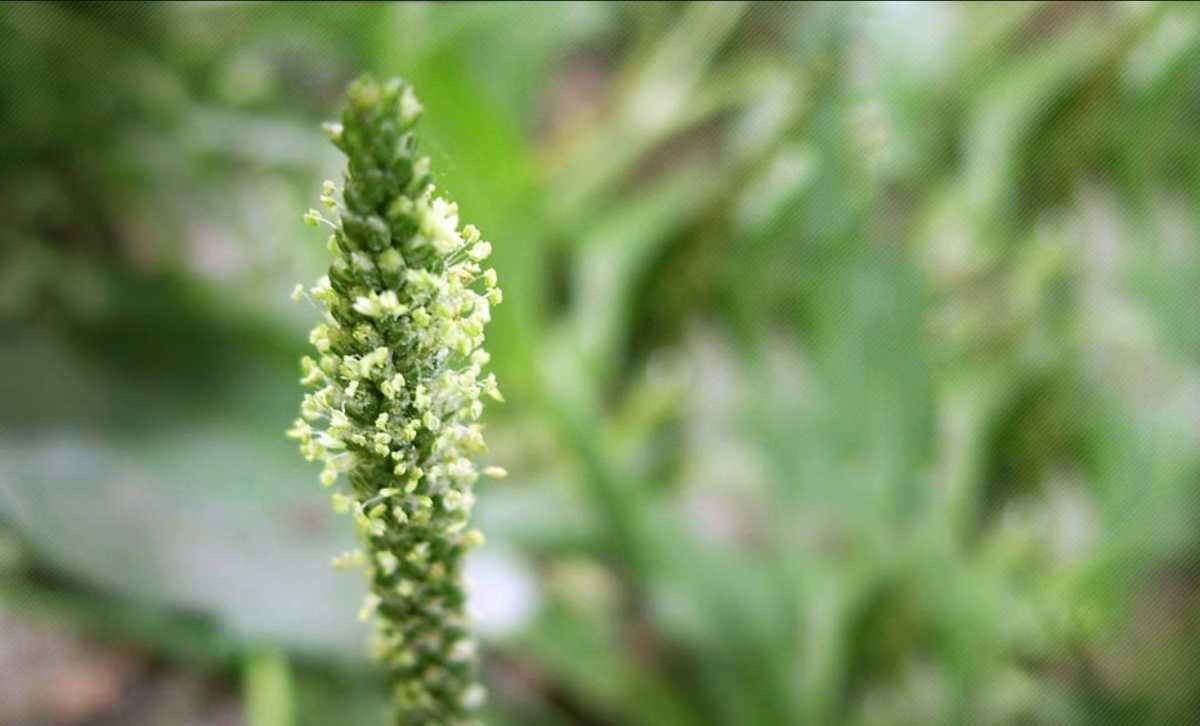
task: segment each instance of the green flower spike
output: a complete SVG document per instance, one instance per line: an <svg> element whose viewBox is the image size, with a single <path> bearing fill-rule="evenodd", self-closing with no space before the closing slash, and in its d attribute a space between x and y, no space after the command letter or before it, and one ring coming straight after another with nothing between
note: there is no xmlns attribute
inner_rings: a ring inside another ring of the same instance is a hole
<svg viewBox="0 0 1200 726"><path fill-rule="evenodd" d="M478 473L472 459L485 451L480 418L485 397L501 400L494 376L481 373L490 358L482 346L491 308L501 300L494 270L480 267L492 249L471 224L460 228L456 204L434 195L427 157L417 155L413 128L422 110L410 86L396 79L382 84L365 76L351 84L341 122L326 125L333 143L349 157L343 188L326 181L320 200L333 219L314 209L304 215L308 223L333 228L327 244L333 258L328 274L306 293L326 314L309 336L317 355L302 358L303 383L310 388L290 435L300 440L300 452L310 461L322 461L321 484L338 489L332 496L335 511L351 514L357 527L362 549L335 557L337 567L363 567L371 588L359 616L377 622L371 650L387 667L399 707L397 724L470 724L485 695L476 678L477 650L468 628L462 572L463 554L484 541L480 532L467 528Z"/></svg>

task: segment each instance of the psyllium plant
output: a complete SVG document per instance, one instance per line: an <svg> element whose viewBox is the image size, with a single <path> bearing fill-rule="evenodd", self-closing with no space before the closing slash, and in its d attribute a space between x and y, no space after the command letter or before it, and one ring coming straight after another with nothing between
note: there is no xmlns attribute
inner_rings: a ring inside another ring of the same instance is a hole
<svg viewBox="0 0 1200 726"><path fill-rule="evenodd" d="M485 397L502 400L493 375L482 373L489 357L482 345L491 307L502 301L494 269L481 267L492 247L471 224L460 228L456 205L434 194L428 157L418 155L413 130L422 109L410 86L396 79L383 84L365 76L351 84L340 123L326 124L331 140L348 158L342 187L327 180L320 198L328 213L310 209L305 221L331 228L327 244L333 260L326 275L307 291L297 285L294 298L308 297L324 309L324 320L310 332L316 355L302 358L303 384L310 387L291 432L306 459L323 462L320 483L331 488L333 509L353 516L362 548L334 558L335 567L363 567L371 585L359 618L376 620L371 650L387 667L398 704L398 724L466 724L485 697L476 677L476 648L468 627L462 569L464 554L484 541L480 532L467 526L479 474L472 459L486 451L480 421ZM490 466L483 473L498 478L504 471Z"/></svg>

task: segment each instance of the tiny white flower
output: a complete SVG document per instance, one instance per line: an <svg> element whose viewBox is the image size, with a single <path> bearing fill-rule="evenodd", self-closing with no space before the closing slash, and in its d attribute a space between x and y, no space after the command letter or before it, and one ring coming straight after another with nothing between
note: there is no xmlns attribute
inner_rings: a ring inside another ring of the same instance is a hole
<svg viewBox="0 0 1200 726"><path fill-rule="evenodd" d="M400 103L400 114L402 122L406 124L414 122L419 117L423 110L423 106L416 97L410 86L406 86L401 96Z"/></svg>
<svg viewBox="0 0 1200 726"><path fill-rule="evenodd" d="M389 248L381 254L377 260L378 267L383 271L389 273L395 273L404 267L404 261L399 251L394 248Z"/></svg>
<svg viewBox="0 0 1200 726"><path fill-rule="evenodd" d="M392 575L397 569L399 565L399 561L397 557L390 552L385 551L376 555L376 559L382 572L387 576Z"/></svg>
<svg viewBox="0 0 1200 726"><path fill-rule="evenodd" d="M438 253L442 255L447 255L463 245L463 240L458 231L458 205L448 201L438 196L422 209L420 230L431 242Z"/></svg>
<svg viewBox="0 0 1200 726"><path fill-rule="evenodd" d="M360 622L364 622L368 621L378 608L382 601L380 597L373 593L369 593L365 596L363 604L358 613L358 618Z"/></svg>
<svg viewBox="0 0 1200 726"><path fill-rule="evenodd" d="M342 514L347 513L354 504L354 500L350 497L341 493L335 493L331 495L331 504L335 513Z"/></svg>
<svg viewBox="0 0 1200 726"><path fill-rule="evenodd" d="M372 295L370 296L361 296L357 297L353 305L354 310L365 316L375 318L380 317L383 313L379 300L377 296Z"/></svg>
<svg viewBox="0 0 1200 726"><path fill-rule="evenodd" d="M326 487L332 486L337 481L338 474L337 469L328 467L322 470L320 477L321 484Z"/></svg>
<svg viewBox="0 0 1200 726"><path fill-rule="evenodd" d="M492 251L492 245L486 241L480 241L472 246L468 252L468 256L474 261L479 262L489 257Z"/></svg>

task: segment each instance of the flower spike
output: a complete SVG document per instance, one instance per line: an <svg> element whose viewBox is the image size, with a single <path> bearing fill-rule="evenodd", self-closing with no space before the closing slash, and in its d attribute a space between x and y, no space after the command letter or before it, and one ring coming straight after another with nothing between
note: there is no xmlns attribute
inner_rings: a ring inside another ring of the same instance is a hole
<svg viewBox="0 0 1200 726"><path fill-rule="evenodd" d="M485 451L480 422L484 397L501 400L493 376L485 374L484 328L500 298L494 270L479 267L492 248L472 225L460 228L457 204L435 195L427 157L418 156L413 128L423 110L410 86L398 79L381 83L367 76L351 84L340 122L325 125L334 144L348 156L343 184L324 183L320 200L332 220L313 208L304 220L333 227L327 245L333 257L329 270L308 293L327 315L309 336L317 355L304 357L302 382L312 389L291 432L306 459L323 462L321 484L333 488L334 510L353 516L361 548L335 557L337 567L363 567L371 587L359 616L377 623L371 650L387 667L398 704L398 724L471 724L485 694L476 677L477 648L469 633L462 573L463 554L484 542L481 533L466 526L474 500L473 486L480 476L472 459ZM500 468L488 467L488 476L502 476ZM471 286L482 279L482 291Z"/></svg>

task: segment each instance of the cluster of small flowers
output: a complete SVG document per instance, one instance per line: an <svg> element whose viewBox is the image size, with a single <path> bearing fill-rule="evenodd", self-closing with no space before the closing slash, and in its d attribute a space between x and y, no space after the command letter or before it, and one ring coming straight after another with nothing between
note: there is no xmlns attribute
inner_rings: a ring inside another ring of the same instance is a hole
<svg viewBox="0 0 1200 726"><path fill-rule="evenodd" d="M377 614L372 650L390 669L400 707L400 723L467 723L485 695L475 676L476 652L465 615L461 565L463 554L484 541L478 530L466 528L479 475L471 458L486 451L479 420L485 396L502 401L494 376L482 372L489 358L482 346L491 308L502 301L494 270L481 268L492 249L471 224L460 229L456 205L433 195L428 157L417 157L412 129L422 109L409 86L396 80L381 84L366 76L351 85L341 123L326 125L332 140L349 157L344 187L326 181L321 200L334 219L310 209L305 221L332 227L327 246L333 257L329 272L307 291L298 285L294 298L310 298L325 310L325 320L309 336L318 357L304 357L302 383L316 390L306 395L292 430L306 460L323 462L320 483L332 489L333 508L353 516L363 548L335 557L335 566L365 568L371 588L359 616L366 620ZM490 466L483 474L500 478L504 471Z"/></svg>

